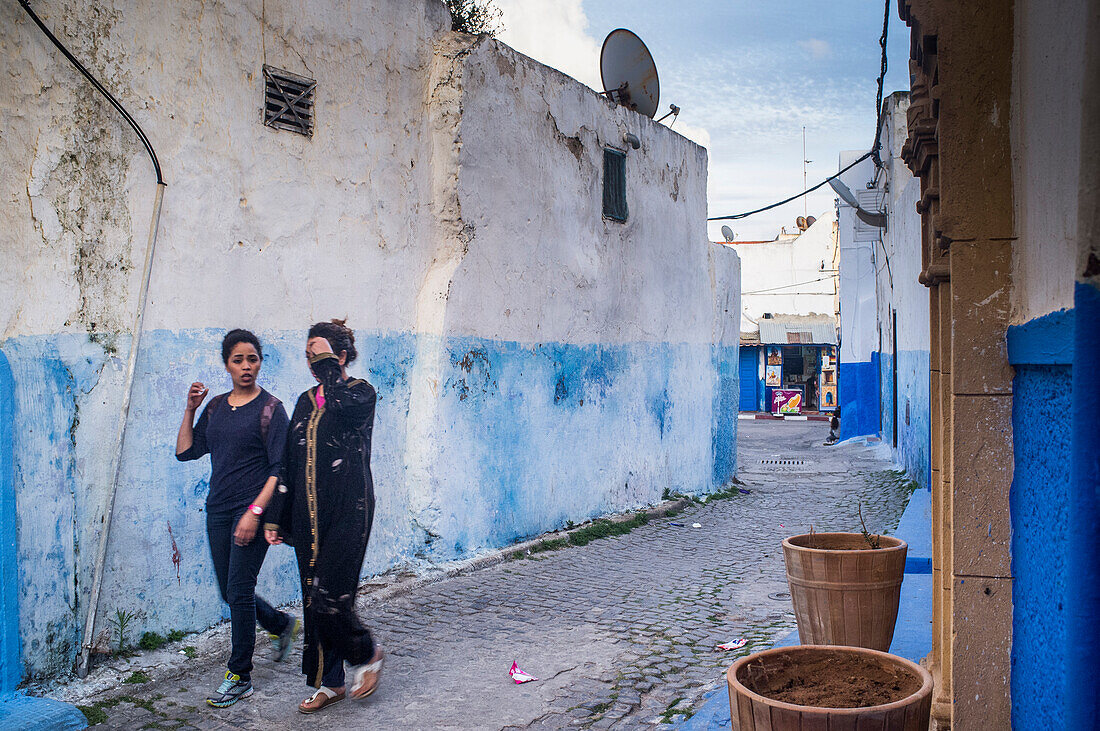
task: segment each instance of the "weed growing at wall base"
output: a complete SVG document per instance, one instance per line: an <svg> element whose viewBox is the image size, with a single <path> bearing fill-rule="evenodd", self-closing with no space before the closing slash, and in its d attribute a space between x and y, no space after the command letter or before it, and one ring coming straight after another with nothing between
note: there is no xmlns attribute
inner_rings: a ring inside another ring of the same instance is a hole
<svg viewBox="0 0 1100 731"><path fill-rule="evenodd" d="M141 637L138 643L138 648L148 651L157 650L168 642L166 638L155 632L145 632Z"/></svg>
<svg viewBox="0 0 1100 731"><path fill-rule="evenodd" d="M639 512L627 520L615 521L607 519L599 519L588 525L571 531L563 538L546 539L534 545L523 551L516 551L511 554L511 558L516 559L524 558L530 555L563 549L569 546L583 546L598 539L627 534L635 528L648 523L651 518L646 512ZM665 515L676 514L670 510Z"/></svg>
<svg viewBox="0 0 1100 731"><path fill-rule="evenodd" d="M144 709L163 718L167 715L157 710L153 705L155 701L162 699L163 695L159 694L150 699L143 700L127 695L96 702L91 705L78 705L77 707L84 715L90 727L105 723L109 720L107 710L116 707L121 703L125 702Z"/></svg>

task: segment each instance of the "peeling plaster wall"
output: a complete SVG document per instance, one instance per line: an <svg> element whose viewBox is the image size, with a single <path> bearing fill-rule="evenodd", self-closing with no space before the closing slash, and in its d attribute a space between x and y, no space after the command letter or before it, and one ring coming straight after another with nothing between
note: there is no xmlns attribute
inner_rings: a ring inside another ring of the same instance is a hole
<svg viewBox="0 0 1100 731"><path fill-rule="evenodd" d="M447 191L453 237L439 247L431 300L420 303L421 330L444 333L443 341L423 340L432 355L421 359L413 382L414 404L429 404L434 417L417 419L418 444L434 446L415 460L420 477L410 486L416 524L428 537L449 536L432 544L432 556L448 557L488 545L498 545L567 521L657 501L665 488L696 493L726 481L736 471L728 441L736 425L716 431L715 403L732 366L736 377L736 339L717 329L716 296L736 296L736 256L713 251L716 280L712 282L705 228L706 153L702 148L641 116L609 104L580 83L491 40L482 39L455 50L462 90L457 187ZM642 139L640 150L627 150L628 222L618 223L602 217L602 158L605 145L623 149L626 131ZM718 480L712 468L718 440L723 466Z"/></svg>
<svg viewBox="0 0 1100 731"><path fill-rule="evenodd" d="M109 3L57 2L35 10L140 121L156 147L168 180L109 547L99 626L118 609L141 612L134 632L202 629L228 616L216 594L203 525L209 463L177 464L172 455L185 390L196 379L221 392L229 386L217 350L227 328L251 327L265 344L262 384L289 405L312 382L301 356L304 331L315 320L349 315L361 354L351 371L373 382L379 393L373 460L379 509L363 573L465 555L593 516L658 501L663 488L702 493L735 475L738 257L705 241L706 152L668 129L608 104L577 82L493 42L450 33L447 13L436 0L349 2L306 16L292 3L178 4L155 8L118 0ZM11 366L15 425L11 490L17 503L21 654L27 675L67 671L78 649L108 486L111 455L155 181L144 149L13 3L0 7L0 49L12 63L0 81L3 179L0 286L0 348ZM318 80L313 139L259 124L265 62ZM644 148L628 153L630 221L620 225L601 219L601 145L620 144L624 130L640 135ZM258 591L276 603L294 600L299 591L289 549L270 552Z"/></svg>

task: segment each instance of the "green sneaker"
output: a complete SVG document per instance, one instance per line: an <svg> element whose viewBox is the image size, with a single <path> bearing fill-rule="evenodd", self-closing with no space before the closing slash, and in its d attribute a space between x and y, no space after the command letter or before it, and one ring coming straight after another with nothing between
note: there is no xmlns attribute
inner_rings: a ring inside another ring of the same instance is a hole
<svg viewBox="0 0 1100 731"><path fill-rule="evenodd" d="M223 681L215 693L206 699L207 704L216 708L224 708L232 705L242 698L250 696L253 692L253 687L250 680L242 680L239 675L227 671Z"/></svg>
<svg viewBox="0 0 1100 731"><path fill-rule="evenodd" d="M301 621L295 617L291 617L286 628L280 635L269 634L273 644L274 649L273 658L274 662L283 662L290 654L295 640L300 632L301 626Z"/></svg>

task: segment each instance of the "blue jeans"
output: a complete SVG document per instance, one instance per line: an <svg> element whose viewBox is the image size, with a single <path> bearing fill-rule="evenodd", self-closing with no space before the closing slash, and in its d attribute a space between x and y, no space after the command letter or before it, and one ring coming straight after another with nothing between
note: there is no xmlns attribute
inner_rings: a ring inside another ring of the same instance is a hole
<svg viewBox="0 0 1100 731"><path fill-rule="evenodd" d="M233 537L234 529L244 512L239 510L207 513L207 528L211 553L222 599L229 605L232 631L232 650L228 665L228 670L246 680L250 678L255 641L255 629L257 622L267 631L274 634L282 634L291 620L290 616L273 608L270 604L255 594L257 578L268 548L262 529L258 529L255 537L248 545L237 546Z"/></svg>
<svg viewBox="0 0 1100 731"><path fill-rule="evenodd" d="M323 686L331 688L337 688L345 685L345 676L344 659L339 650L332 650L322 647L324 658L324 669L321 682Z"/></svg>

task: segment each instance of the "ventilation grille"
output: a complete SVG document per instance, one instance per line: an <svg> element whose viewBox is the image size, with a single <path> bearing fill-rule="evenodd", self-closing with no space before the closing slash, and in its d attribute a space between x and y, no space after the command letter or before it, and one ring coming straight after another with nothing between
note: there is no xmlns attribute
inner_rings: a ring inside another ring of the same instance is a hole
<svg viewBox="0 0 1100 731"><path fill-rule="evenodd" d="M884 192L875 189L858 190L855 194L861 208L872 213L876 213L884 209ZM855 226L853 242L875 242L882 236L882 229L867 224L853 215Z"/></svg>
<svg viewBox="0 0 1100 731"><path fill-rule="evenodd" d="M308 137L312 137L314 118L314 93L316 81L265 64L262 68L265 81L264 124L270 127L296 132Z"/></svg>

